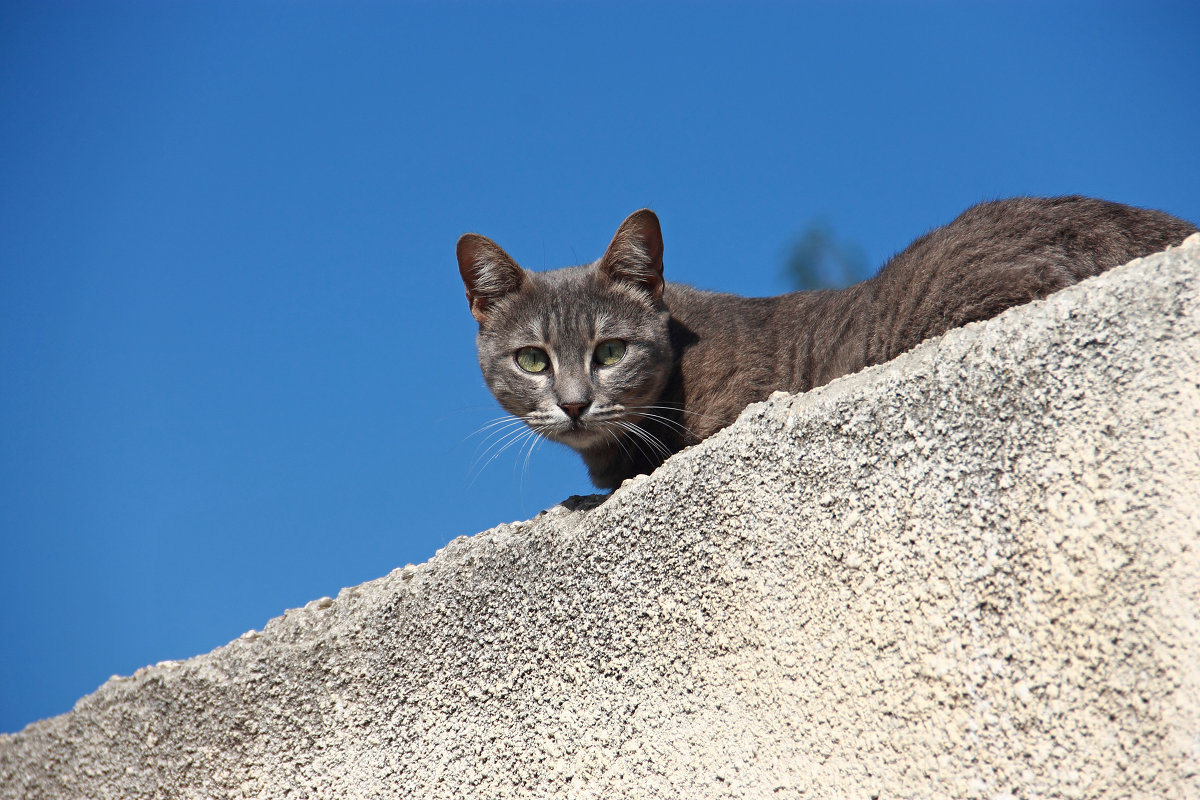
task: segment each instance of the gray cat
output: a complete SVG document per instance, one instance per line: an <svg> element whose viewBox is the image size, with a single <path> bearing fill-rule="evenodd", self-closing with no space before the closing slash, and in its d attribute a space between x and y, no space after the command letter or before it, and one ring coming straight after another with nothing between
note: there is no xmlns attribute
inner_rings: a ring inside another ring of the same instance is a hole
<svg viewBox="0 0 1200 800"><path fill-rule="evenodd" d="M1011 199L975 205L947 225L922 236L893 258L872 278L842 290L792 293L769 298L748 298L665 283L660 222L651 210L636 211L621 224L602 258L591 264L537 273L524 270L489 238L469 233L458 240L457 257L471 312L479 324L477 343L480 366L488 386L502 406L541 435L579 451L596 487L614 488L627 478L652 471L672 454L730 424L748 404L765 399L772 391L803 392L846 374L889 360L928 338L1048 294L1133 259L1178 244L1197 228L1165 213L1081 197Z"/></svg>

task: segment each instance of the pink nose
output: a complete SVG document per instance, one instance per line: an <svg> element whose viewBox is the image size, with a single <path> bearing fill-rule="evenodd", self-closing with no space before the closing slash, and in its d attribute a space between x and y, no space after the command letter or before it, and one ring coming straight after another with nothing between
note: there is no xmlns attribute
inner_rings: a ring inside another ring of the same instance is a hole
<svg viewBox="0 0 1200 800"><path fill-rule="evenodd" d="M579 419L582 414L590 404L586 402L578 402L576 403L560 403L559 407L563 409L571 419Z"/></svg>

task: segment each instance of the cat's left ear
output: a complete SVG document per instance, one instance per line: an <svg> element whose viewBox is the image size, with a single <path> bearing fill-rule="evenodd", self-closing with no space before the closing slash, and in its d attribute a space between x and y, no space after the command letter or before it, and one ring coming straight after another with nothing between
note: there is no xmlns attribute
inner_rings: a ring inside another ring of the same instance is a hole
<svg viewBox="0 0 1200 800"><path fill-rule="evenodd" d="M525 280L524 270L502 249L488 238L477 234L469 233L459 237L456 250L460 273L465 286L472 316L481 324L486 320L489 307L501 298L520 289Z"/></svg>
<svg viewBox="0 0 1200 800"><path fill-rule="evenodd" d="M599 264L600 271L614 281L632 283L648 292L653 302L657 303L661 299L664 287L663 272L663 242L658 217L650 209L643 209L630 214L618 229Z"/></svg>

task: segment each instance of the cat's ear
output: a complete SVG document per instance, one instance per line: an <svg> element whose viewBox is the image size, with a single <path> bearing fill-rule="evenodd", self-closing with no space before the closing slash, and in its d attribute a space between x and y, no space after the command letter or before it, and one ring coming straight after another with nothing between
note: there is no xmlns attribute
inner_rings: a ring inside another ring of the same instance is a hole
<svg viewBox="0 0 1200 800"><path fill-rule="evenodd" d="M600 271L614 281L634 284L648 292L653 302L657 303L661 299L664 285L663 276L663 244L660 225L657 216L647 208L632 213L618 229L599 264Z"/></svg>
<svg viewBox="0 0 1200 800"><path fill-rule="evenodd" d="M525 272L506 252L488 238L468 232L459 238L456 249L460 273L465 286L472 316L481 324L486 320L488 310L497 300L520 289L525 280Z"/></svg>

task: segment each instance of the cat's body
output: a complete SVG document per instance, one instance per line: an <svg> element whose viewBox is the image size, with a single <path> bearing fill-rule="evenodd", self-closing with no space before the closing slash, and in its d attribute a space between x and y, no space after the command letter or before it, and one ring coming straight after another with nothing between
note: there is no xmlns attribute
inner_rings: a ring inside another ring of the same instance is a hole
<svg viewBox="0 0 1200 800"><path fill-rule="evenodd" d="M539 273L525 272L492 241L470 233L458 245L460 270L479 329L479 357L485 379L502 406L545 436L573 447L581 454L597 487L612 488L628 477L651 471L671 454L729 425L745 407L777 390L803 392L861 368L888 360L926 339L1040 297L1136 258L1180 243L1196 226L1165 214L1087 198L1021 198L975 205L949 224L921 237L892 259L874 277L846 289L748 298L665 283L662 276L662 239L657 218L648 210L636 212L623 223L603 257L594 264Z"/></svg>

